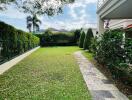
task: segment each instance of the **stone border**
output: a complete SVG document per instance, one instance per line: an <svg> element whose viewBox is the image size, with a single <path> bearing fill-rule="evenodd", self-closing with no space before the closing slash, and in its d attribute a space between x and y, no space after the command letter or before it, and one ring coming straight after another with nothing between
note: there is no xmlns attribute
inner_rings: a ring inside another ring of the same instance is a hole
<svg viewBox="0 0 132 100"><path fill-rule="evenodd" d="M4 63L5 64L0 65L0 76L2 74L9 69L15 65L26 57L28 56L35 51L41 47L37 47L33 49L15 58L9 61Z"/></svg>

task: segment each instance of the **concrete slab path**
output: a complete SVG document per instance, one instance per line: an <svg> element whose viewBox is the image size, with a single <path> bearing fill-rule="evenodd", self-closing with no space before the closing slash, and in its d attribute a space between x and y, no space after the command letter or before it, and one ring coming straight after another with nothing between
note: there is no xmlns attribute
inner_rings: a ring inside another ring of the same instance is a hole
<svg viewBox="0 0 132 100"><path fill-rule="evenodd" d="M75 53L75 56L80 67L81 72L85 81L90 92L93 98L93 100L129 100L124 94L120 92L114 84L107 79L107 77L106 77L89 61L82 55L81 51L79 51Z"/></svg>

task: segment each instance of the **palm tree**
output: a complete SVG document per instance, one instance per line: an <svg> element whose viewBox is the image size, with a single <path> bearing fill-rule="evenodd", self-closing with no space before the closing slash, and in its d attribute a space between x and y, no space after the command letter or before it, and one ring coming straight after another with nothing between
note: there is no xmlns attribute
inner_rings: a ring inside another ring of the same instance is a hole
<svg viewBox="0 0 132 100"><path fill-rule="evenodd" d="M32 18L33 17L29 16L27 18L27 28L29 31L30 32L31 32L32 26Z"/></svg>
<svg viewBox="0 0 132 100"><path fill-rule="evenodd" d="M33 27L33 33L36 33L34 32L39 31L39 26L41 23L41 22L37 17L36 15L33 15L33 18L32 16L28 16L27 19L27 27L30 33Z"/></svg>

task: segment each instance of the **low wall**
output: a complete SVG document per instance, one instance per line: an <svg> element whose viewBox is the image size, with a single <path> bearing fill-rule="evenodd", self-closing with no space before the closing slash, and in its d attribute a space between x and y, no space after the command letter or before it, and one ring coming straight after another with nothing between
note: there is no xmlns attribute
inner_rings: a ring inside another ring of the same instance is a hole
<svg viewBox="0 0 132 100"><path fill-rule="evenodd" d="M9 69L15 65L29 55L41 47L37 47L33 49L15 58L1 65L0 66L0 74L2 74Z"/></svg>

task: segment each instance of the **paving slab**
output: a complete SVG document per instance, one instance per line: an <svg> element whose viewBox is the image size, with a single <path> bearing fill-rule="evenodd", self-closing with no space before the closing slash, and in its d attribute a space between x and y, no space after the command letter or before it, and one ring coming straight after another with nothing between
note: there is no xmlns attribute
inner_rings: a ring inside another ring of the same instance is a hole
<svg viewBox="0 0 132 100"><path fill-rule="evenodd" d="M108 80L106 76L99 71L89 60L88 62L88 59L82 55L81 51L75 52L75 58L76 58L80 68L80 70L82 74L88 88L93 98L93 100L129 100L124 94L119 91L117 87L113 84L112 83L112 82Z"/></svg>

